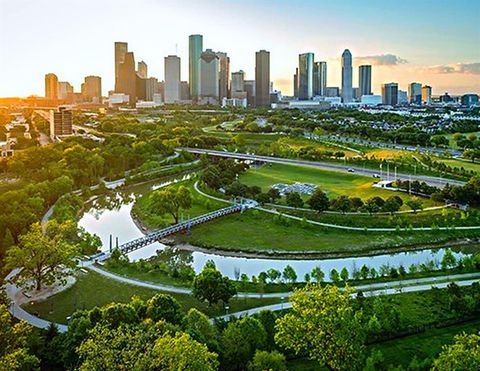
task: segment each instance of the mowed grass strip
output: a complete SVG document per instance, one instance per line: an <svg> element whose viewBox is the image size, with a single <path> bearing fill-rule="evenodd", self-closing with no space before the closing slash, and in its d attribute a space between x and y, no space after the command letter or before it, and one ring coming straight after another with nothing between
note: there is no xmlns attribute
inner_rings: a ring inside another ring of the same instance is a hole
<svg viewBox="0 0 480 371"><path fill-rule="evenodd" d="M398 195L405 201L411 198L407 193L390 191L373 187L373 185L378 179L373 178L346 172L325 170L309 167L279 164L268 164L258 168L249 170L239 178L241 182L250 186L257 185L265 192L274 184L279 183L292 184L296 182L305 183L311 183L316 185L326 193L330 199L343 195L351 197L359 197L364 201L369 198L375 196L379 196L385 199L394 195ZM435 206L437 204L429 199L422 198L422 202L425 207ZM409 209L405 205L402 209Z"/></svg>
<svg viewBox="0 0 480 371"><path fill-rule="evenodd" d="M170 295L177 300L185 312L192 308L196 308L209 316L223 315L225 312L222 304L214 305L210 307L205 303L195 299L192 295L180 294L145 288L124 283L109 279L95 272L90 272L87 274L80 274L76 283L71 287L45 300L31 304L26 304L22 307L28 311L37 315L42 318L59 323L67 323L67 317L79 309L90 309L96 306L102 306L114 302L125 303L129 302L132 296L136 295L145 300L147 300L156 294L162 293ZM251 298L232 298L229 304L230 308L230 313L270 304L278 303L282 299L276 298L250 299Z"/></svg>

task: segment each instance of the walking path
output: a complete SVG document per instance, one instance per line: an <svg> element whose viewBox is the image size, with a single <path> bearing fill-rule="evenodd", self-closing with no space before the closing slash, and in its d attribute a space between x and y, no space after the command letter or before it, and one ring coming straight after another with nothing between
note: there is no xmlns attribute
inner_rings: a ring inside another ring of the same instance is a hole
<svg viewBox="0 0 480 371"><path fill-rule="evenodd" d="M356 227L320 222L308 219L304 219L300 217L282 213L276 210L265 208L258 205L255 209L287 218L299 221L305 221L310 224L324 227L340 229L344 230L368 232L398 232L399 230L395 227L388 228ZM459 226L455 227L424 227L402 228L400 230L421 231L464 230L479 230L480 226ZM200 194L211 199L228 203L231 202L211 195L210 195L200 190L198 186L198 180L194 185L194 189Z"/></svg>

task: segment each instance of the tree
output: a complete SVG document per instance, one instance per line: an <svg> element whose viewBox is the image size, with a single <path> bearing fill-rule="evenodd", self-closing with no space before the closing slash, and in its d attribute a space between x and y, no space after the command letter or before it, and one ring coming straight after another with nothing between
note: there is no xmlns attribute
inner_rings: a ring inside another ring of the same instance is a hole
<svg viewBox="0 0 480 371"><path fill-rule="evenodd" d="M400 209L401 205L398 201L397 196L390 196L385 202L382 209L386 212L388 212L392 214Z"/></svg>
<svg viewBox="0 0 480 371"><path fill-rule="evenodd" d="M183 324L186 332L195 340L207 345L209 349L213 350L218 349L217 336L217 332L215 326L209 322L209 319L206 315L194 308L191 308L186 315L183 320Z"/></svg>
<svg viewBox="0 0 480 371"><path fill-rule="evenodd" d="M180 306L176 299L171 296L167 294L156 294L147 301L146 306L146 316L156 322L160 320L164 320L170 323L175 324L180 324L183 316Z"/></svg>
<svg viewBox="0 0 480 371"><path fill-rule="evenodd" d="M266 344L266 332L259 320L255 318L246 316L237 321L230 322L221 337L223 365L227 370L240 370L245 369L250 360L252 359L257 349L263 350Z"/></svg>
<svg viewBox="0 0 480 371"><path fill-rule="evenodd" d="M336 269L332 269L330 273L330 278L332 282L337 283L340 281L340 277L338 271Z"/></svg>
<svg viewBox="0 0 480 371"><path fill-rule="evenodd" d="M295 283L297 279L297 275L293 267L289 265L288 265L284 268L283 273L283 279L292 283Z"/></svg>
<svg viewBox="0 0 480 371"><path fill-rule="evenodd" d="M304 203L299 193L297 192L291 192L286 195L286 201L287 205L291 207L298 208L302 207Z"/></svg>
<svg viewBox="0 0 480 371"><path fill-rule="evenodd" d="M266 203L270 202L270 196L266 193L261 193L256 196L256 201L262 205L266 204Z"/></svg>
<svg viewBox="0 0 480 371"><path fill-rule="evenodd" d="M445 251L444 255L442 258L441 263L442 269L446 270L447 269L454 268L456 265L457 261L451 249L447 248Z"/></svg>
<svg viewBox="0 0 480 371"><path fill-rule="evenodd" d="M221 300L226 304L236 293L235 286L231 283L228 277L224 277L218 270L210 267L205 267L199 275L196 276L193 282L193 296L202 301L207 301L210 306Z"/></svg>
<svg viewBox="0 0 480 371"><path fill-rule="evenodd" d="M343 213L345 213L351 210L351 202L348 196L341 196L331 201L331 206L333 210L339 211Z"/></svg>
<svg viewBox="0 0 480 371"><path fill-rule="evenodd" d="M347 281L349 277L349 273L346 267L343 267L343 268L340 273L340 278L345 282Z"/></svg>
<svg viewBox="0 0 480 371"><path fill-rule="evenodd" d="M272 203L276 203L274 202L282 197L281 196L279 190L275 188L270 188L267 193L269 196Z"/></svg>
<svg viewBox="0 0 480 371"><path fill-rule="evenodd" d="M275 338L279 345L296 353L307 353L311 358L333 370L355 370L363 366L365 333L361 319L362 315L361 311L354 311L351 295L352 291L348 289L342 292L335 286L330 285L323 287L319 285L310 285L296 291L290 298L293 310L277 320L277 331Z"/></svg>
<svg viewBox="0 0 480 371"><path fill-rule="evenodd" d="M285 356L277 351L270 352L257 350L254 355L253 360L249 363L248 368L249 371L266 371L264 370L273 371L287 371Z"/></svg>
<svg viewBox="0 0 480 371"><path fill-rule="evenodd" d="M309 205L311 209L315 210L318 212L322 212L328 210L329 205L329 201L327 195L321 189L317 188L310 198L307 200L307 204Z"/></svg>
<svg viewBox="0 0 480 371"><path fill-rule="evenodd" d="M317 283L322 282L325 276L325 275L320 266L315 266L311 271L311 277L314 278Z"/></svg>
<svg viewBox="0 0 480 371"><path fill-rule="evenodd" d="M419 210L423 209L423 203L417 198L415 197L405 203L407 204L406 205L410 207L414 212L415 213Z"/></svg>
<svg viewBox="0 0 480 371"><path fill-rule="evenodd" d="M159 215L169 214L173 217L176 223L178 223L180 211L189 209L192 205L192 198L190 190L184 186L177 187L169 187L152 192L150 196L150 207L152 211L161 214Z"/></svg>
<svg viewBox="0 0 480 371"><path fill-rule="evenodd" d="M7 252L6 263L6 269L11 270L17 268L24 268L12 279L21 285L30 287L33 280L36 290L40 290L43 284L52 284L59 279L63 285L65 282L65 278L72 273L76 266L74 258L77 254L77 248L67 243L62 232L62 225L58 225L55 221L49 221L45 228L47 233L43 233L42 226L38 223L32 224L29 231L20 237L20 242L18 246L11 247ZM56 235L48 232L53 230L57 231Z"/></svg>
<svg viewBox="0 0 480 371"><path fill-rule="evenodd" d="M443 350L440 354L434 361L432 370L439 371L462 370L480 370L480 335L474 334L468 335L464 333L455 336L453 344L443 347Z"/></svg>
<svg viewBox="0 0 480 371"><path fill-rule="evenodd" d="M272 283L278 280L281 276L281 272L273 268L270 268L266 273L268 278L270 279L271 283Z"/></svg>
<svg viewBox="0 0 480 371"><path fill-rule="evenodd" d="M27 347L27 342L32 333L32 327L23 321L15 323L9 313L7 306L0 304L0 370L26 370L37 369L40 363L37 357L29 354Z"/></svg>

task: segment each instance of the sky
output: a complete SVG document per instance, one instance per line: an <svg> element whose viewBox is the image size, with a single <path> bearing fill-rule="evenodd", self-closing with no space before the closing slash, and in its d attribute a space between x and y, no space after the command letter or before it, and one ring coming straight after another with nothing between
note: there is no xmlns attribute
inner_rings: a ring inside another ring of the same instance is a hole
<svg viewBox="0 0 480 371"><path fill-rule="evenodd" d="M188 80L188 35L198 33L204 35L204 47L229 53L232 71L245 70L247 79L254 79L255 50L265 49L270 51L271 63L271 77L275 88L288 95L293 93L293 77L300 53L314 52L316 61L327 61L327 86L339 86L341 79L340 57L345 47L350 50L354 59L353 85L358 86L358 64L372 64L372 87L375 93L380 93L382 82L398 82L401 90L407 90L407 84L416 81L433 86L433 95L445 93L460 94L471 92L480 93L480 1L476 0L302 0L28 0L0 0L0 97L13 96L44 95L44 74L54 72L61 81L69 81L78 92L85 75L98 75L102 77L102 88L105 95L114 86L114 41L127 41L129 50L134 52L136 61L145 60L149 74L162 80L164 75L164 56L171 54L180 55L182 62L182 80Z"/></svg>

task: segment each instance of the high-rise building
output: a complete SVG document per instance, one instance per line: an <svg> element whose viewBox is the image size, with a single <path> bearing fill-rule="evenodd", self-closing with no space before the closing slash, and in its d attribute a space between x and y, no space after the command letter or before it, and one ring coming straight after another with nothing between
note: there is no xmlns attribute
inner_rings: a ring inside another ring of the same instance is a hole
<svg viewBox="0 0 480 371"><path fill-rule="evenodd" d="M119 93L123 93L129 96L129 104L134 107L136 103L136 97L137 91L136 87L137 77L135 69L135 61L133 52L126 52L123 63L120 63L118 67L118 74L116 92Z"/></svg>
<svg viewBox="0 0 480 371"><path fill-rule="evenodd" d="M181 60L178 56L174 55L170 55L165 58L165 66L164 103L174 103L180 100L181 90Z"/></svg>
<svg viewBox="0 0 480 371"><path fill-rule="evenodd" d="M181 81L180 98L182 101L186 101L190 100L190 96L189 85L188 81Z"/></svg>
<svg viewBox="0 0 480 371"><path fill-rule="evenodd" d="M200 62L200 98L204 103L219 104L219 84L220 62L217 54L210 49L208 49L201 53Z"/></svg>
<svg viewBox="0 0 480 371"><path fill-rule="evenodd" d="M89 102L97 103L101 103L102 92L101 81L101 77L97 76L86 76L82 85L82 94L85 100Z"/></svg>
<svg viewBox="0 0 480 371"><path fill-rule="evenodd" d="M203 49L203 35L189 35L189 80L190 96L192 100L197 100L199 96L200 92L200 59Z"/></svg>
<svg viewBox="0 0 480 371"><path fill-rule="evenodd" d="M47 99L56 100L58 99L58 79L56 75L52 73L49 73L45 75L45 96Z"/></svg>
<svg viewBox="0 0 480 371"><path fill-rule="evenodd" d="M114 46L115 50L114 52L115 54L115 91L117 91L118 78L119 74L119 67L125 60L125 56L128 51L128 43L124 42L115 42Z"/></svg>
<svg viewBox="0 0 480 371"><path fill-rule="evenodd" d="M73 86L68 82L64 81L60 81L59 83L58 81L58 99L62 100L66 100L69 95L71 96L73 93Z"/></svg>
<svg viewBox="0 0 480 371"><path fill-rule="evenodd" d="M241 70L237 72L233 72L231 75L231 92L230 94L232 99L243 99L247 98L247 94L245 90L245 71Z"/></svg>
<svg viewBox="0 0 480 371"><path fill-rule="evenodd" d="M474 105L478 105L479 101L479 95L477 94L464 94L461 98L461 105L469 107Z"/></svg>
<svg viewBox="0 0 480 371"><path fill-rule="evenodd" d="M148 68L147 64L143 61L139 61L137 65L137 74L138 74L140 78L146 79L148 76Z"/></svg>
<svg viewBox="0 0 480 371"><path fill-rule="evenodd" d="M298 80L298 100L308 100L312 99L313 95L313 75L314 53L305 53L299 55L299 61L298 74L297 78Z"/></svg>
<svg viewBox="0 0 480 371"><path fill-rule="evenodd" d="M408 87L408 91L409 103L412 104L416 104L420 105L422 102L422 85L423 84L415 82L411 82Z"/></svg>
<svg viewBox="0 0 480 371"><path fill-rule="evenodd" d="M319 62L315 62L313 70L313 96L325 96L326 92L327 80L327 63L323 61Z"/></svg>
<svg viewBox="0 0 480 371"><path fill-rule="evenodd" d="M299 75L298 66L295 71L295 73L293 77L293 96L296 98L298 98L298 73Z"/></svg>
<svg viewBox="0 0 480 371"><path fill-rule="evenodd" d="M64 107L61 107L57 110L50 110L50 135L52 140L54 140L58 137L72 135L73 131L72 130L73 124L72 115L71 111Z"/></svg>
<svg viewBox="0 0 480 371"><path fill-rule="evenodd" d="M432 100L432 87L427 85L425 85L424 87L423 85L421 92L421 96L422 104L428 105L431 104Z"/></svg>
<svg viewBox="0 0 480 371"><path fill-rule="evenodd" d="M146 101L150 101L148 102L154 101L154 97L157 92L157 88L158 82L157 78L151 77L146 79L145 85L145 89Z"/></svg>
<svg viewBox="0 0 480 371"><path fill-rule="evenodd" d="M398 85L399 84L391 82L393 83L386 83L382 85L382 101L384 105L394 106L398 104Z"/></svg>
<svg viewBox="0 0 480 371"><path fill-rule="evenodd" d="M247 94L247 102L248 106L254 106L255 104L256 93L255 88L256 90L256 85L255 80L245 80L244 83L244 87Z"/></svg>
<svg viewBox="0 0 480 371"><path fill-rule="evenodd" d="M360 66L359 67L359 94L360 98L364 95L372 95L371 83L372 75L371 73L372 69L371 65L362 65Z"/></svg>
<svg viewBox="0 0 480 371"><path fill-rule="evenodd" d="M342 55L342 91L341 91L343 103L348 103L352 102L353 95L352 84L352 56L349 50L346 48Z"/></svg>
<svg viewBox="0 0 480 371"><path fill-rule="evenodd" d="M147 79L143 78L142 79L138 73L136 75L136 96L137 100L142 101L146 101L146 83Z"/></svg>
<svg viewBox="0 0 480 371"><path fill-rule="evenodd" d="M230 65L230 60L226 53L222 52L216 52L217 56L219 60L219 97L221 101L221 99L229 96L229 92L230 86L229 88Z"/></svg>
<svg viewBox="0 0 480 371"><path fill-rule="evenodd" d="M397 104L400 105L404 105L408 103L408 96L407 91L399 90L398 91L398 95Z"/></svg>
<svg viewBox="0 0 480 371"><path fill-rule="evenodd" d="M270 52L263 50L256 52L255 77L255 106L259 107L266 106L270 106Z"/></svg>
<svg viewBox="0 0 480 371"><path fill-rule="evenodd" d="M325 96L328 97L340 97L340 88L338 87L326 87Z"/></svg>

